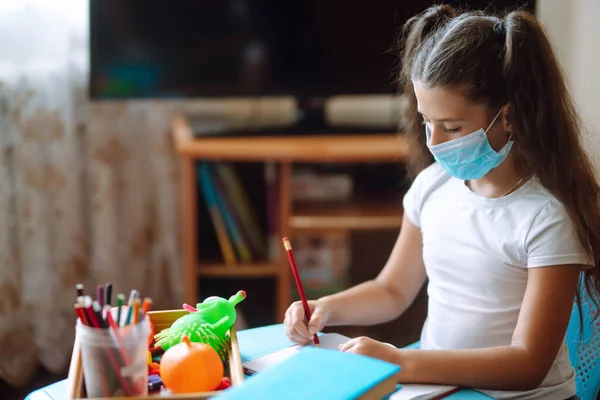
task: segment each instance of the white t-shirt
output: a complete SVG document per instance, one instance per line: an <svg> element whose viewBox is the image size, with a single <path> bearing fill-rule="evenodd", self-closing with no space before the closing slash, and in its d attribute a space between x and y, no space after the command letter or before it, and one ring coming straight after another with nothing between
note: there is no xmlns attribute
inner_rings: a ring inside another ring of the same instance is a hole
<svg viewBox="0 0 600 400"><path fill-rule="evenodd" d="M421 349L463 349L510 345L526 289L528 268L565 264L591 264L575 233L573 224L564 206L533 178L511 194L500 198L485 198L471 191L463 181L450 176L435 162L418 175L403 200L404 210L410 220L421 229L423 238L423 257L428 278L428 316L422 331ZM538 389L526 392L498 391L482 391L496 399L530 399L563 400L575 395L575 372L569 360L567 346L563 344L546 378Z"/></svg>

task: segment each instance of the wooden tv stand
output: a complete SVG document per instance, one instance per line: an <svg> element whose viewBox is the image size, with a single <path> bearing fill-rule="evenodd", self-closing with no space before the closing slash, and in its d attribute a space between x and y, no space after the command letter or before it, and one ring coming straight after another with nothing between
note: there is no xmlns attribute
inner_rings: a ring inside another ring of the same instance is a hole
<svg viewBox="0 0 600 400"><path fill-rule="evenodd" d="M281 321L291 301L290 294L291 287L290 270L285 252L281 250L279 259L273 262L242 264L233 267L222 264L212 265L201 262L197 249L197 178L195 164L197 160L261 162L275 162L278 168L278 209L279 237L292 236L295 231L326 231L396 229L401 226L402 210L397 202L386 204L369 204L349 202L341 206L332 207L325 204L314 206L294 206L290 194L291 171L294 163L365 163L404 162L408 154L408 146L403 136L396 133L378 134L318 136L244 137L217 137L195 138L185 115L176 115L172 121L171 128L181 167L181 214L185 293L185 301L191 305L199 301L198 279L204 277L234 278L247 277L275 277L276 283L275 316Z"/></svg>

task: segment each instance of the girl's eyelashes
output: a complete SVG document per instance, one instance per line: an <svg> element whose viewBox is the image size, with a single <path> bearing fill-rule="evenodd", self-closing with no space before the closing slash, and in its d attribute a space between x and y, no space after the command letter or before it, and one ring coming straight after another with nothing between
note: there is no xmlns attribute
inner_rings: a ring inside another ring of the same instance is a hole
<svg viewBox="0 0 600 400"><path fill-rule="evenodd" d="M448 133L453 134L458 133L463 129L460 127L452 128L448 128L444 127L444 130ZM425 120L424 120L420 123L424 126L426 126L432 122Z"/></svg>
<svg viewBox="0 0 600 400"><path fill-rule="evenodd" d="M448 133L453 134L458 133L460 132L462 128L461 127L449 128L448 128L444 126L444 130ZM428 120L422 115L421 114L422 119L421 123L423 126L427 126L432 123L432 122Z"/></svg>

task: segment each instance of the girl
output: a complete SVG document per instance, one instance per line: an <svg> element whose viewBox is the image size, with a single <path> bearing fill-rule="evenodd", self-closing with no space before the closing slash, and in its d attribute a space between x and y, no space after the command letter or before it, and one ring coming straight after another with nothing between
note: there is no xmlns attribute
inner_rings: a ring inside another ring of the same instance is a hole
<svg viewBox="0 0 600 400"><path fill-rule="evenodd" d="M409 20L404 29L404 47L400 79L413 103L411 125L406 132L429 150L414 152L413 167L421 170L403 200L405 214L402 229L386 265L375 280L311 302L312 319L306 324L301 303L293 303L287 311L284 324L290 340L303 344L311 342L312 334L325 326L379 324L396 318L409 307L428 278L428 316L422 331L420 350L398 349L365 337L353 339L341 346L341 350L370 356L401 365L398 382L434 383L475 387L496 399L567 399L575 396L574 374L564 341L581 274L585 279L588 292L595 297L600 286L599 274L600 242L600 191L589 160L580 144L580 125L549 41L533 16L520 10L499 18L478 12L457 15L449 6L435 6ZM436 162L425 168L429 151Z"/></svg>

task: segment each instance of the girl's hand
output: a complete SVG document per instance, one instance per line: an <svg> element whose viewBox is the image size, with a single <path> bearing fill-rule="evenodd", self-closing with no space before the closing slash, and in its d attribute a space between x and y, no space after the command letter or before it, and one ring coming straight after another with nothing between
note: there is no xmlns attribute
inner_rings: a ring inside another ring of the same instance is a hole
<svg viewBox="0 0 600 400"><path fill-rule="evenodd" d="M287 337L292 341L298 344L307 345L313 341L313 335L324 328L330 315L330 311L326 304L322 301L308 301L308 305L311 312L311 320L307 322L303 306L301 301L297 301L292 303L286 312L284 321L284 325Z"/></svg>
<svg viewBox="0 0 600 400"><path fill-rule="evenodd" d="M378 359L399 365L400 363L400 350L392 345L385 343L366 337L356 337L340 345L339 349L344 352L354 353L363 355Z"/></svg>

